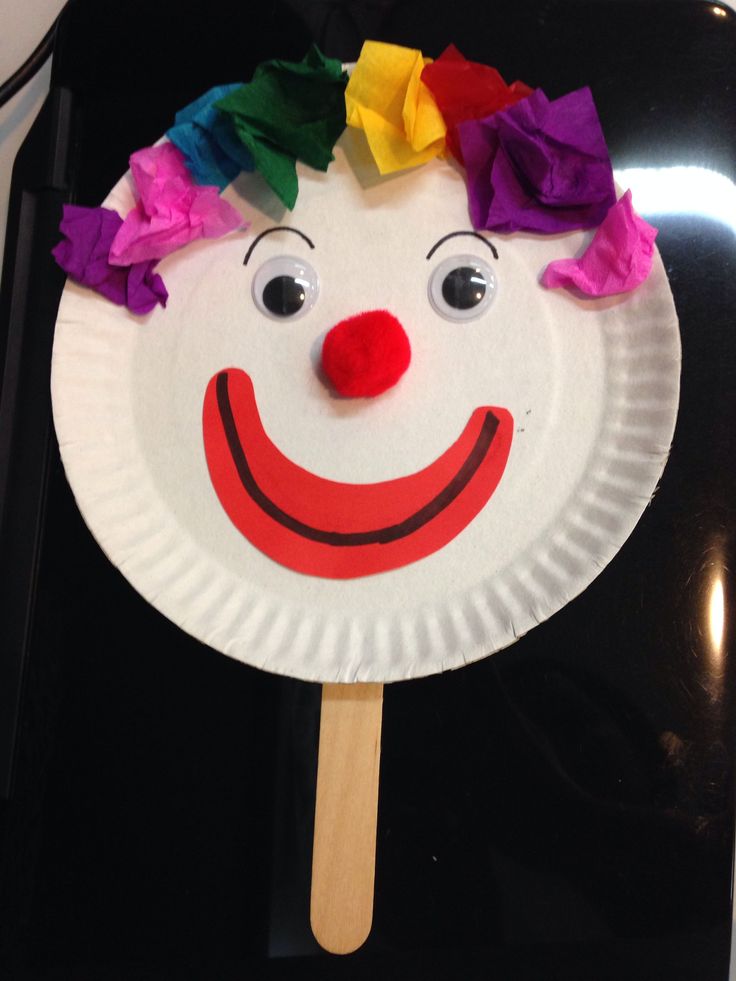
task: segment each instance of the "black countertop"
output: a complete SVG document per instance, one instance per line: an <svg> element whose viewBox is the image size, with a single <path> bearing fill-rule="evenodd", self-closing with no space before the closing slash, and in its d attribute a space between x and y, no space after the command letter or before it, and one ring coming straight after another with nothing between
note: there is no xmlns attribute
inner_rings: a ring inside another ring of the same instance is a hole
<svg viewBox="0 0 736 981"><path fill-rule="evenodd" d="M0 677L6 680L3 708L10 719L19 663L26 665L12 795L0 805L0 967L13 979L261 978L430 979L682 979L722 981L728 977L733 836L734 672L731 655L736 483L733 430L736 417L736 228L733 199L716 197L712 215L690 211L671 168L691 166L690 182L721 174L736 196L736 114L734 108L736 14L705 2L518 3L504 7L468 0L428 8L419 2L288 7L193 3L181 5L76 1L64 17L55 61L52 96L16 166L0 327L13 405L0 446L5 509L0 511ZM615 168L656 168L673 182L671 211L655 218L681 324L683 365L680 413L669 463L653 502L618 555L582 595L511 648L461 671L386 687L374 928L357 954L337 959L320 951L309 931L309 881L320 687L267 675L212 653L169 623L134 592L93 542L74 504L48 426L48 361L54 309L63 280L46 256L62 199L96 205L126 168L129 152L158 138L180 107L214 83L247 77L265 57L301 57L314 33L330 55L354 60L365 32L436 55L452 40L466 55L557 96L587 83L593 90Z"/></svg>

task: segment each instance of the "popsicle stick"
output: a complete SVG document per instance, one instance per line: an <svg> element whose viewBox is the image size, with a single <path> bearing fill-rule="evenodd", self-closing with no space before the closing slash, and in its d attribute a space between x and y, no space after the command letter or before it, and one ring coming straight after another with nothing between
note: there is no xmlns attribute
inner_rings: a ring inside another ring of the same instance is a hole
<svg viewBox="0 0 736 981"><path fill-rule="evenodd" d="M351 953L367 939L372 924L383 689L383 684L324 684L322 696L311 891L311 928L322 948L337 954Z"/></svg>

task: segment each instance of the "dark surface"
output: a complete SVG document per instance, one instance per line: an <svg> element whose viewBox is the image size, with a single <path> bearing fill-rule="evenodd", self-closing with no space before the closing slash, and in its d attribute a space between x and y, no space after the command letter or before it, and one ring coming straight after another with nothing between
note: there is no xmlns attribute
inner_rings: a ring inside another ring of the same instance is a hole
<svg viewBox="0 0 736 981"><path fill-rule="evenodd" d="M69 149L68 165L38 169L29 150L16 168L14 228L22 195L35 194L41 218L29 227L33 254L5 268L2 331L8 332L10 296L34 296L10 383L19 391L0 474L7 477L0 529L3 679L20 650L28 653L13 797L0 805L0 968L12 979L262 978L379 979L677 979L723 981L728 973L733 802L733 666L730 662L736 487L733 429L736 416L736 228L699 215L657 215L660 245L681 319L683 366L681 408L672 454L654 501L617 557L584 594L509 650L461 671L386 689L374 928L364 949L345 959L321 953L308 931L308 891L320 688L260 673L212 653L177 630L136 595L91 539L74 505L52 443L44 504L47 347L60 283L45 260L49 222L66 192L81 204L96 204L125 169L128 153L160 136L179 107L214 83L246 77L263 57L301 57L311 34L292 9L234 4L117 4L79 1L67 13L53 79L71 93L71 112L47 109L46 133L33 139ZM304 16L332 56L355 58L362 31L439 54L446 42L555 96L590 83L616 167L698 165L736 180L736 123L733 103L735 18L700 3L510 4L503 8L465 0L428 12L425 4L310 5ZM714 643L707 612L716 582L723 583L727 624L722 645ZM43 526L27 500L40 502ZM16 285L27 274L34 289Z"/></svg>

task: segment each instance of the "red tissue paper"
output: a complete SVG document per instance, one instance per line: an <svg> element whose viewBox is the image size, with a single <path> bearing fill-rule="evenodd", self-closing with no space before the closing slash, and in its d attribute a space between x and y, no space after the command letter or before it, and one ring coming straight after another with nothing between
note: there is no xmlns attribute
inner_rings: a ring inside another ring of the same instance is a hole
<svg viewBox="0 0 736 981"><path fill-rule="evenodd" d="M432 93L447 126L447 143L453 155L462 163L463 159L456 125L467 120L484 118L513 104L528 96L533 90L523 82L516 81L509 86L496 69L473 61L467 60L452 43L443 52L436 61L425 67L422 73L422 80Z"/></svg>

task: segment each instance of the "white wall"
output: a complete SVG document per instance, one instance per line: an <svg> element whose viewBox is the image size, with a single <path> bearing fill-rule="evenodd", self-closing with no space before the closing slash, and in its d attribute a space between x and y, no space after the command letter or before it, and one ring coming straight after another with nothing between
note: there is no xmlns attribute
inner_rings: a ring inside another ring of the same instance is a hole
<svg viewBox="0 0 736 981"><path fill-rule="evenodd" d="M63 0L25 0L22 5L15 0L0 0L0 82L4 82L28 57L45 34L63 6ZM0 267L4 251L8 198L13 162L18 150L42 104L49 87L50 67L48 62L33 80L0 110Z"/></svg>

